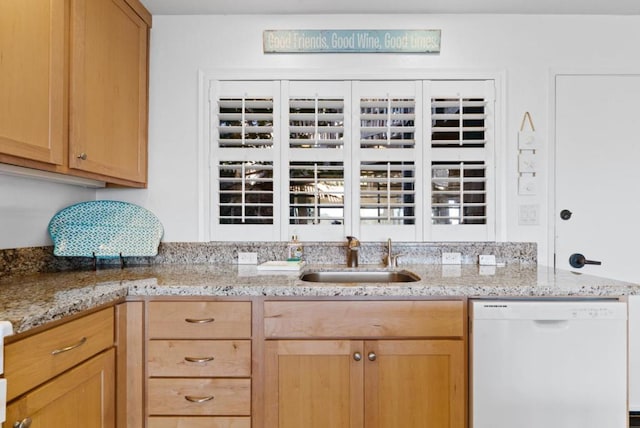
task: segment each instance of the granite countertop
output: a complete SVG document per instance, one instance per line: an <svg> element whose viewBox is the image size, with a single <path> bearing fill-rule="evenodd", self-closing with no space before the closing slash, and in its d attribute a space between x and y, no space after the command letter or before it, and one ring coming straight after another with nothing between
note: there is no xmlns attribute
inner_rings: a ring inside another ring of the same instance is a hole
<svg viewBox="0 0 640 428"><path fill-rule="evenodd" d="M404 265L399 268L409 270L420 276L420 281L409 283L379 284L348 284L310 283L299 280L299 272L258 271L255 266L238 266L230 264L200 265L164 265L103 269L95 271L80 271L13 276L0 278L0 320L9 320L13 325L15 333L21 333L49 322L129 296L314 296L443 297L612 297L640 294L640 285L565 271L555 271L551 268L527 264L511 264L504 267L469 265L454 266L440 265ZM344 266L319 265L302 268L319 270L344 269ZM381 266L365 265L357 269L381 270Z"/></svg>

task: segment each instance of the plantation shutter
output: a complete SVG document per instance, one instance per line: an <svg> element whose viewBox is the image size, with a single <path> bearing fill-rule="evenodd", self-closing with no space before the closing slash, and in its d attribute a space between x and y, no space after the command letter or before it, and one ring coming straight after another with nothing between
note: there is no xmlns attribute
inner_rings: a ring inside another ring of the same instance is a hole
<svg viewBox="0 0 640 428"><path fill-rule="evenodd" d="M493 81L427 81L417 80L383 81L212 81L209 100L210 178L210 239L218 241L286 241L296 234L302 241L344 241L347 235L354 235L364 241L384 241L388 238L405 241L482 241L495 239L495 99Z"/></svg>
<svg viewBox="0 0 640 428"><path fill-rule="evenodd" d="M354 109L354 135L357 139L353 147L354 159L353 167L354 181L360 185L353 189L356 193L357 210L354 221L363 240L385 240L389 238L414 241L421 239L421 223L417 221L423 211L421 205L421 192L418 185L422 171L421 131L422 99L422 82L410 81L394 82L378 81L354 82L354 102L358 104Z"/></svg>
<svg viewBox="0 0 640 428"><path fill-rule="evenodd" d="M212 148L211 152L212 192L212 232L218 240L276 240L280 239L279 226L279 202L277 172L281 168L278 157L279 101L279 84L275 82L229 82L219 81L212 89L210 100L212 107Z"/></svg>
<svg viewBox="0 0 640 428"><path fill-rule="evenodd" d="M349 195L346 190L349 185L345 175L345 164L349 162L350 153L344 146L349 143L350 82L314 81L283 82L283 102L287 104L287 114L285 120L287 128L282 159L287 168L282 175L283 185L282 201L288 201L287 216L283 218L282 230L288 230L288 236L297 235L304 240L343 240L347 234Z"/></svg>
<svg viewBox="0 0 640 428"><path fill-rule="evenodd" d="M425 83L425 91L430 102L430 145L428 149L430 162L430 185L427 190L430 194L431 214L429 224L431 239L443 241L448 240L486 240L495 239L494 192L494 132L493 125L494 92L493 81L434 81Z"/></svg>

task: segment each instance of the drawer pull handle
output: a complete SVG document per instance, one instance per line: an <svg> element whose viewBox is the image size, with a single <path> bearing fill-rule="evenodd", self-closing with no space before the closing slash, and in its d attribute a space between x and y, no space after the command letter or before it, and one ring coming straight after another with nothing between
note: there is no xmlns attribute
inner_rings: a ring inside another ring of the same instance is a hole
<svg viewBox="0 0 640 428"><path fill-rule="evenodd" d="M192 318L187 318L184 320L188 323L199 324L203 324L210 323L215 321L215 318L196 319Z"/></svg>
<svg viewBox="0 0 640 428"><path fill-rule="evenodd" d="M188 362L199 363L209 362L214 360L214 357L212 356L210 357L184 357L184 360Z"/></svg>
<svg viewBox="0 0 640 428"><path fill-rule="evenodd" d="M214 399L214 395L206 396L190 396L188 395L184 398L188 401L195 403L203 403Z"/></svg>
<svg viewBox="0 0 640 428"><path fill-rule="evenodd" d="M87 342L87 338L86 337L82 337L79 342L76 343L72 345L58 349L52 351L51 354L53 356L70 351L79 347L83 345Z"/></svg>

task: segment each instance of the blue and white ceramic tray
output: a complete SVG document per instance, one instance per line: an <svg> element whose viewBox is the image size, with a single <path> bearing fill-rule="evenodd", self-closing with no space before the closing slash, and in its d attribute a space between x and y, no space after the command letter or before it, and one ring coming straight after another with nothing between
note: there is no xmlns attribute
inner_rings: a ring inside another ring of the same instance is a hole
<svg viewBox="0 0 640 428"><path fill-rule="evenodd" d="M153 256L157 255L159 243L163 233L163 227L155 215L144 208L137 205L120 201L100 200L75 204L65 208L54 215L48 226L49 233L54 243L54 256L109 258L139 256Z"/></svg>

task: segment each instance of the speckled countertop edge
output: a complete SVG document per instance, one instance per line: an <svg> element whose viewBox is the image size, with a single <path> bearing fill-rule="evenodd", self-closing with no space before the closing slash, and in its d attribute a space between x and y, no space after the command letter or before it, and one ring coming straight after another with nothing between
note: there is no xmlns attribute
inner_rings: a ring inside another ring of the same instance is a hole
<svg viewBox="0 0 640 428"><path fill-rule="evenodd" d="M258 296L281 297L473 297L485 298L510 297L615 297L640 294L640 285L603 278L532 265L508 265L504 267L469 265L454 266L438 265L405 265L398 268L410 270L420 276L421 280L413 283L387 284L317 284L300 281L298 272L270 272L258 271L255 266L207 265L167 265L27 275L4 278L0 282L0 319L11 321L15 333L21 333L50 322L129 296L216 296L251 297ZM345 269L344 266L319 265L306 267L302 270L315 269L322 270ZM361 266L358 270L382 270L380 266Z"/></svg>

